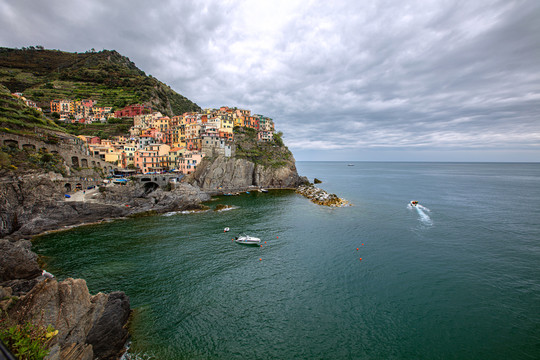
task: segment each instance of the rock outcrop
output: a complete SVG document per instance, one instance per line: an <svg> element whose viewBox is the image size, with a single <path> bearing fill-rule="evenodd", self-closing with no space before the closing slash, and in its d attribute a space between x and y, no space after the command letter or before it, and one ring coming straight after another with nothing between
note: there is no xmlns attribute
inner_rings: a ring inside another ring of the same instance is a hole
<svg viewBox="0 0 540 360"><path fill-rule="evenodd" d="M93 296L90 295L85 281L81 279L73 279L69 278L61 282L54 279L46 279L39 281L29 293L22 297L8 311L10 318L18 322L32 321L45 327L51 325L58 331L48 359L63 359L68 358L77 359L92 358L107 359L118 359L128 338L128 333L125 327L129 316L129 300L125 294L119 292L108 294L99 293Z"/></svg>
<svg viewBox="0 0 540 360"><path fill-rule="evenodd" d="M37 256L30 251L30 241L21 240L13 243L3 238L0 242L0 301L0 309L7 310L10 320L20 324L29 321L44 327L51 325L59 331L51 348L50 359L117 359L123 350L128 336L126 326L130 312L128 296L121 292L115 292L108 294L99 293L93 296L89 292L85 281L81 279L67 279L61 282L42 276L37 261Z"/></svg>
<svg viewBox="0 0 540 360"><path fill-rule="evenodd" d="M30 280L40 275L41 275L41 270L37 262L37 255L31 251L31 245L30 241L21 241L14 243L4 239L0 239L0 283L15 280Z"/></svg>
<svg viewBox="0 0 540 360"><path fill-rule="evenodd" d="M220 156L214 159L204 159L199 165L194 173L189 176L186 181L199 187L204 191L244 191L252 187L277 188L295 188L307 180L299 176L293 159L287 162L287 164L279 167L267 166L259 165L245 159L228 158Z"/></svg>
<svg viewBox="0 0 540 360"><path fill-rule="evenodd" d="M309 199L313 202L319 205L327 206L332 207L339 207L352 206L348 201L338 197L337 195L328 193L324 190L316 187L312 185L302 185L297 188L296 192L304 196Z"/></svg>

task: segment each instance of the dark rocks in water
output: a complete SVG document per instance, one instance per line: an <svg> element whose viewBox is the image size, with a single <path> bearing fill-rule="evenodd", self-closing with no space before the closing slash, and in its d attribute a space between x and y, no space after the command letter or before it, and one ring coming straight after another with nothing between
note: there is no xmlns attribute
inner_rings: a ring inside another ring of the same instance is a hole
<svg viewBox="0 0 540 360"><path fill-rule="evenodd" d="M108 300L102 313L100 318L94 324L87 336L86 342L92 345L94 356L100 359L115 359L119 357L119 349L122 349L128 338L128 331L124 325L128 320L130 312L130 307L129 298L122 292L113 292L108 295Z"/></svg>
<svg viewBox="0 0 540 360"><path fill-rule="evenodd" d="M323 182L317 178L314 178L314 184L318 184Z"/></svg>
<svg viewBox="0 0 540 360"><path fill-rule="evenodd" d="M219 204L215 207L214 211L221 211L232 208L232 206L223 204Z"/></svg>

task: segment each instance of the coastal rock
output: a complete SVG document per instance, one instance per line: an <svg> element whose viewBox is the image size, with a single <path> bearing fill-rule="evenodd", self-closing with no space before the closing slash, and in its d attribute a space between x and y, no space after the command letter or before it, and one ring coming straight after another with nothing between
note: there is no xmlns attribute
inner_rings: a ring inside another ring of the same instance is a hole
<svg viewBox="0 0 540 360"><path fill-rule="evenodd" d="M190 209L197 208L201 202L209 200L210 196L196 187L186 183L175 184L173 189L168 191L158 188L157 190L147 193L142 185L134 183L128 184L130 185L110 187L95 197L96 201L103 204L124 206L123 210L130 214L149 211L161 212L185 210Z"/></svg>
<svg viewBox="0 0 540 360"><path fill-rule="evenodd" d="M38 265L37 260L37 255L30 250L31 246L30 241L25 241L11 242L5 239L0 240L0 283L2 283L10 280L21 279L26 280L34 278L41 274L41 270Z"/></svg>
<svg viewBox="0 0 540 360"><path fill-rule="evenodd" d="M302 185L297 188L296 192L306 197L316 204L325 206L334 207L340 207L351 206L351 204L347 201L338 197L338 196L334 194L330 194L323 190L312 185Z"/></svg>
<svg viewBox="0 0 540 360"><path fill-rule="evenodd" d="M199 165L194 173L189 176L186 181L201 188L204 191L214 191L218 190L229 191L244 191L252 187L277 188L295 188L305 180L299 176L293 158L284 166L276 167L259 165L245 159L226 158L221 155L214 159L209 159L205 158Z"/></svg>
<svg viewBox="0 0 540 360"><path fill-rule="evenodd" d="M54 352L58 358L64 358L62 354L79 354L77 359L90 358L112 359L117 358L122 351L127 337L127 332L124 328L129 316L129 299L122 293L112 293L108 295L101 293L91 296L84 280L69 278L61 282L54 279L41 281L26 295L22 297L9 311L10 317L20 323L30 321L44 326L51 325L59 331L55 339L57 348ZM88 356L92 350L92 356Z"/></svg>
<svg viewBox="0 0 540 360"><path fill-rule="evenodd" d="M113 292L108 295L108 300L100 317L94 324L87 336L86 342L92 345L95 356L101 359L113 359L118 358L119 353L119 349L122 349L128 338L128 332L125 326L128 320L130 312L129 298L122 292Z"/></svg>

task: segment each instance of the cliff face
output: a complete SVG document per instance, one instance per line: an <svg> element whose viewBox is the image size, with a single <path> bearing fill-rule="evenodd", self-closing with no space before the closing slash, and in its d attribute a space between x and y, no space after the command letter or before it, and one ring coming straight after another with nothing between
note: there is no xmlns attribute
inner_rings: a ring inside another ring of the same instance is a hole
<svg viewBox="0 0 540 360"><path fill-rule="evenodd" d="M199 165L194 173L189 176L186 181L201 188L203 191L241 191L246 190L251 186L267 188L294 188L303 183L306 179L299 177L293 157L285 165L277 167L259 165L245 159L227 158L220 156L214 159L204 159Z"/></svg>

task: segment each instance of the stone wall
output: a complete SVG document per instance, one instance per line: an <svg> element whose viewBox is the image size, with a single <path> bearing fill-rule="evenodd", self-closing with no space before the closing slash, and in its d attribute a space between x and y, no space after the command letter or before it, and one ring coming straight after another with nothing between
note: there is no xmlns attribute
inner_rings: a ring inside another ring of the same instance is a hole
<svg viewBox="0 0 540 360"><path fill-rule="evenodd" d="M68 166L79 168L93 168L95 167L103 169L107 173L117 168L115 165L107 162L98 157L92 156L84 145L76 142L74 138L66 138L66 140L75 142L72 145L66 142L55 144L51 144L36 138L28 137L12 134L0 133L0 145L5 146L12 146L21 149L27 149L36 150L45 149L50 152L61 156Z"/></svg>

